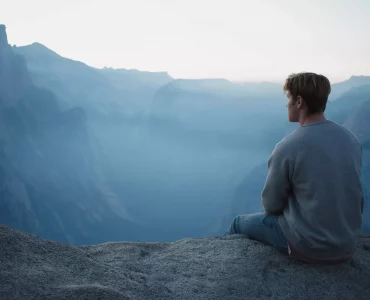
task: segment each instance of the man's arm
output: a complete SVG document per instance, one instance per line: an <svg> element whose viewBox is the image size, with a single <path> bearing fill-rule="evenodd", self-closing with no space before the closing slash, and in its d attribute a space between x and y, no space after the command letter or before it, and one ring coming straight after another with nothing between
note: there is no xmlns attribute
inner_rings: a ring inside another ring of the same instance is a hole
<svg viewBox="0 0 370 300"><path fill-rule="evenodd" d="M262 192L262 203L266 214L275 215L281 214L286 203L291 189L291 184L289 178L289 154L285 155L278 144L274 150L268 162L268 173L263 191Z"/></svg>

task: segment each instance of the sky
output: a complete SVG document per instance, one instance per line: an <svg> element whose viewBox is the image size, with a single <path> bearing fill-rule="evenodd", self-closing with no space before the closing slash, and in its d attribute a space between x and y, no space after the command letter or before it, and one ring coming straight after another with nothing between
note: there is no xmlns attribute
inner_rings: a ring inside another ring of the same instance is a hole
<svg viewBox="0 0 370 300"><path fill-rule="evenodd" d="M344 80L353 75L370 75L370 4L370 0L103 0L0 0L0 24L6 24L9 43L19 46L39 42L65 57L80 61L95 67L109 67L141 70L146 71L165 71L175 78L224 78L235 81L282 81L291 73L306 71L324 74L333 82Z"/></svg>

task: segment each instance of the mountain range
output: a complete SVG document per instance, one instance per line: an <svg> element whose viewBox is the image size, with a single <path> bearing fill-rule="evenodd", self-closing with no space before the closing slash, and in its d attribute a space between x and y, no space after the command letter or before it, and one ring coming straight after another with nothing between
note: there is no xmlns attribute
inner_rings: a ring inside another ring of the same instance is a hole
<svg viewBox="0 0 370 300"><path fill-rule="evenodd" d="M168 73L106 68L97 69L80 62L65 58L39 43L23 47L9 46L4 25L0 27L0 222L48 238L73 244L87 244L117 240L171 241L186 237L197 237L222 234L232 217L237 214L262 210L260 196L267 170L267 160L274 146L278 141L297 127L286 120L286 100L280 84L264 82L260 83L236 83L223 79L188 80L172 78ZM370 194L370 76L353 76L348 80L332 85L332 91L327 108L327 117L345 126L355 133L363 145L363 181L367 200ZM370 231L370 205L365 200L364 231Z"/></svg>
<svg viewBox="0 0 370 300"><path fill-rule="evenodd" d="M62 109L54 92L36 85L32 74L28 70L26 60L8 45L4 26L0 26L0 186L0 219L2 223L31 232L35 232L44 237L70 243L86 243L97 242L112 238L114 228L119 225L129 236L133 226L129 220L124 203L117 201L117 196L104 185L99 168L99 149L89 131L86 120L86 112L79 106Z"/></svg>

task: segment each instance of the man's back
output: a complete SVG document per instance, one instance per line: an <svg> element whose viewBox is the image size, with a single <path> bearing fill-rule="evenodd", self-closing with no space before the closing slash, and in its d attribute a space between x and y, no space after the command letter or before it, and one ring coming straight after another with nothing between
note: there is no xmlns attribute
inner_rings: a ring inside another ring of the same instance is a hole
<svg viewBox="0 0 370 300"><path fill-rule="evenodd" d="M289 75L285 82L283 89L287 97L287 112L289 121L299 123L300 127L277 144L268 162L268 173L261 197L264 213L246 214L235 217L228 230L228 234L241 233L251 238L276 247L281 250L290 252L292 258L312 263L320 262L339 262L350 259L354 251L356 242L361 230L364 197L361 182L362 148L359 142L351 132L343 127L326 119L324 114L331 89L330 81L323 75L310 72L304 72Z"/></svg>
<svg viewBox="0 0 370 300"><path fill-rule="evenodd" d="M314 258L332 258L353 251L357 237L360 232L362 223L363 190L361 184L361 160L362 152L361 145L351 132L334 122L325 120L319 122L303 125L277 145L272 156L285 157L286 174L290 185L287 202L283 209L283 213L279 218L279 223L288 240L297 250ZM274 197L264 190L263 197Z"/></svg>

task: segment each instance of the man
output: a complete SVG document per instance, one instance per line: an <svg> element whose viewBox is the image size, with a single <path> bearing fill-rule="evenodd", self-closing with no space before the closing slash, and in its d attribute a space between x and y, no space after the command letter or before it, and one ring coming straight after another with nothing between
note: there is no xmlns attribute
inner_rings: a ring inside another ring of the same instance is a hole
<svg viewBox="0 0 370 300"><path fill-rule="evenodd" d="M299 122L300 127L276 145L268 162L268 173L262 195L262 202L265 212L253 214L237 216L232 223L227 234L244 234L251 238L274 246L290 254L292 258L309 263L334 263L349 260L353 255L357 238L361 230L364 199L361 181L362 147L354 135L348 130L332 121L327 120L324 115L328 97L331 91L330 82L326 77L312 73L291 74L285 81L284 91L287 95L288 118L290 122Z"/></svg>

